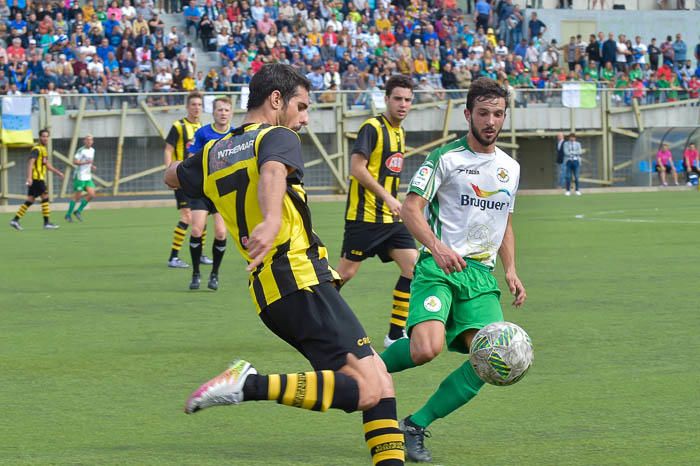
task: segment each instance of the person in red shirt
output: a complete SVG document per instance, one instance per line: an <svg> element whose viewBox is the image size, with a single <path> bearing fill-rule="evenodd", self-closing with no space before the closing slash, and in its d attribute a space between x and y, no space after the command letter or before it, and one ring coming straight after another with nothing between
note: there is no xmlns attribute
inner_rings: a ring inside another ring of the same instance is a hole
<svg viewBox="0 0 700 466"><path fill-rule="evenodd" d="M691 186L692 184L690 180L691 174L695 174L696 176L700 176L700 160L698 152L694 143L690 143L685 150L683 155L683 159L686 176L687 185Z"/></svg>
<svg viewBox="0 0 700 466"><path fill-rule="evenodd" d="M323 35L322 40L324 46L334 48L338 43L338 36L334 29L334 25L327 25L326 31Z"/></svg>
<svg viewBox="0 0 700 466"><path fill-rule="evenodd" d="M381 41L386 47L390 47L394 45L395 42L396 44L396 39L394 35L388 27L381 32L380 36L379 36Z"/></svg>
<svg viewBox="0 0 700 466"><path fill-rule="evenodd" d="M20 38L14 38L11 45L6 49L8 59L10 63L20 63L26 60L26 56L25 49L22 47Z"/></svg>
<svg viewBox="0 0 700 466"><path fill-rule="evenodd" d="M700 97L700 79L695 75L693 75L689 81L688 84L689 96L691 99L695 99Z"/></svg>

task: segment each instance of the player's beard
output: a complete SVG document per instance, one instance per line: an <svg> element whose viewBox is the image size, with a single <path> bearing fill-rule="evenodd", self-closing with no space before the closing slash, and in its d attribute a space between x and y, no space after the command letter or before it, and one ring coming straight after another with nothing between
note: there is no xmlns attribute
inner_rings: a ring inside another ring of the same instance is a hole
<svg viewBox="0 0 700 466"><path fill-rule="evenodd" d="M495 131L495 134L490 138L488 138L479 131L476 127L472 127L470 130L475 139L482 145L485 147L495 143L499 135L501 130ZM484 129L490 129L489 127Z"/></svg>

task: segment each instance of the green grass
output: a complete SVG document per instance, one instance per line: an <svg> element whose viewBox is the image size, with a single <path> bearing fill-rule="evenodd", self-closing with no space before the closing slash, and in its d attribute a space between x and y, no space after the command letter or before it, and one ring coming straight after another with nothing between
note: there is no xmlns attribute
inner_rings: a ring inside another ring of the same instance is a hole
<svg viewBox="0 0 700 466"><path fill-rule="evenodd" d="M42 231L39 211L34 206L24 219L21 234L6 227L11 215L0 215L0 464L116 464L357 465L370 464L362 438L360 414L312 413L268 403L254 403L187 416L181 412L186 396L202 382L221 371L232 357L243 356L253 361L261 372L308 370L307 362L268 331L257 318L249 299L243 262L231 244L222 268L219 292L188 292L189 272L164 267L176 215L175 209L87 210L84 224L63 224L59 231ZM437 464L617 465L696 464L700 455L700 393L699 243L700 197L696 191L586 196L579 198L536 196L518 198L515 220L519 273L530 296L523 310L512 310L508 295L503 298L506 318L522 325L534 340L536 360L531 372L520 384L505 388L487 386L471 404L432 426L433 438L428 440ZM386 331L396 267L370 259L343 292L376 343ZM460 356L446 353L429 365L395 375L400 416L416 410L450 370L460 364ZM342 237L342 204L318 203L312 205L316 229L337 258Z"/></svg>

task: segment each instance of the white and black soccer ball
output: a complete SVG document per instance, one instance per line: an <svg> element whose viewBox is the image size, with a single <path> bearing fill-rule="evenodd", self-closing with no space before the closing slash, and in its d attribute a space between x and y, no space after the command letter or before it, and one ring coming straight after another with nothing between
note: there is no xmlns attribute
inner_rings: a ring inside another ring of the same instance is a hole
<svg viewBox="0 0 700 466"><path fill-rule="evenodd" d="M532 364L534 355L531 339L525 331L517 325L509 322L497 322L488 325L481 329L473 338L470 349L470 361L479 377L486 383L499 386L511 385L522 379Z"/></svg>

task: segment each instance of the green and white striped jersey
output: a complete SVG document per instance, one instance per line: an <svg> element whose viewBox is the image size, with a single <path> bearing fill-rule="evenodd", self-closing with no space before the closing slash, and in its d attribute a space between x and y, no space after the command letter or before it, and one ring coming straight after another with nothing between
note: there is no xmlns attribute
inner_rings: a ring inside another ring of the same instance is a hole
<svg viewBox="0 0 700 466"><path fill-rule="evenodd" d="M493 268L507 225L508 215L514 211L515 197L518 188L520 173L520 165L498 147L492 154L475 153L469 147L465 136L431 152L413 177L409 186L409 193L415 193L428 201L425 211L425 216L434 233L439 239L462 257L477 260Z"/></svg>

